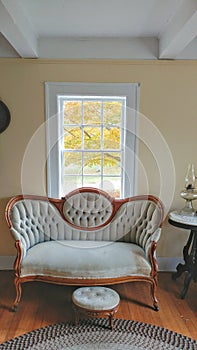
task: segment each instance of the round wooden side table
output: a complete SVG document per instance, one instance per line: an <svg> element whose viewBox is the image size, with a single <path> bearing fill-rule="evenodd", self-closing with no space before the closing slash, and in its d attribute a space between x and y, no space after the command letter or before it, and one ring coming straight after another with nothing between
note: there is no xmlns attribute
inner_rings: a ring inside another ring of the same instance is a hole
<svg viewBox="0 0 197 350"><path fill-rule="evenodd" d="M113 327L113 318L114 314L118 311L120 300L119 294L115 291L109 288L97 286L93 286L91 287L82 287L75 290L72 295L72 300L75 313L75 324L77 324L79 320L79 313L83 313L91 317L108 316L109 320L109 324L112 331Z"/></svg>
<svg viewBox="0 0 197 350"><path fill-rule="evenodd" d="M190 230L190 234L187 242L183 249L183 253L184 263L179 263L176 268L177 272L173 273L172 278L175 280L183 274L181 273L187 272L185 277L184 284L183 288L180 294L181 299L184 299L188 290L192 278L196 283L197 279L197 216L191 216L181 215L178 211L174 211L169 214L169 223L174 226L184 229Z"/></svg>

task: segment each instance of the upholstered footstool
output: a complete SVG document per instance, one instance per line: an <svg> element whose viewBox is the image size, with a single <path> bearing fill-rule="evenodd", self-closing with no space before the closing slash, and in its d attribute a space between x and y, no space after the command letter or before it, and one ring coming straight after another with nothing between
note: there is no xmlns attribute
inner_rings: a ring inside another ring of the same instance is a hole
<svg viewBox="0 0 197 350"><path fill-rule="evenodd" d="M95 286L91 287L82 287L75 290L72 295L72 300L75 313L75 323L77 324L79 320L79 313L83 313L91 317L108 316L110 328L113 329L113 317L119 308L120 298L117 292L109 288L103 287L98 287Z"/></svg>

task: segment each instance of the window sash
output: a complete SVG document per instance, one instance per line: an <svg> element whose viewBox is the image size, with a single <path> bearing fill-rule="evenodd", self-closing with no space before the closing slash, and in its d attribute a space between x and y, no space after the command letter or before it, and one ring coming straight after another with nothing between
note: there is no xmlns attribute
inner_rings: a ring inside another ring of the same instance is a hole
<svg viewBox="0 0 197 350"><path fill-rule="evenodd" d="M69 101L72 96L82 96L82 98L92 96L110 96L110 100L112 100L111 95L115 99L119 96L126 96L126 104L127 114L132 114L131 118L127 118L124 128L124 140L123 144L127 152L127 156L124 151L122 175L125 179L123 186L123 197L131 196L136 194L137 186L137 165L138 139L137 135L138 129L138 122L137 113L139 106L139 83L56 83L46 82L45 85L46 109L46 130L47 152L47 184L48 196L53 197L60 197L64 195L61 191L60 185L62 181L62 173L61 169L62 161L62 154L60 158L62 146L62 118L58 112L58 105L57 98L65 95L69 96ZM129 178L133 179L130 182Z"/></svg>
<svg viewBox="0 0 197 350"><path fill-rule="evenodd" d="M81 139L82 137L81 147L75 149L69 148L65 148L63 139L62 146L62 178L62 188L64 188L65 178L69 179L72 175L79 179L81 186L84 186L85 182L88 178L93 178L98 180L101 188L104 189L104 179L119 179L118 189L122 196L123 186L123 180L122 171L118 174L105 174L104 158L107 153L120 155L120 168L121 170L123 165L124 135L125 115L126 99L125 97L101 96L84 96L86 97L78 96L58 96L59 114L63 113L61 119L64 121L62 127L64 130L63 138L64 138L66 130L79 127L81 130ZM106 102L120 102L120 119L117 124L104 122L104 108ZM64 109L66 103L71 101L76 102L80 102L81 106L79 104L79 111L81 108L81 122L79 125L79 118L77 118L78 123L69 123L69 115L68 118L68 123L64 115L65 110ZM81 155L81 160L80 173L65 173L64 154L77 154ZM115 128L120 128L119 148L105 148L105 137L104 133L106 127ZM88 153L97 154L100 156L100 171L99 175L95 174L86 173L85 164L85 158ZM95 121L95 123L85 123L85 103L95 102L101 107L98 114L99 122ZM85 140L85 132L87 132L87 128L92 128L100 130L100 148L87 148ZM68 187L69 189L69 182Z"/></svg>

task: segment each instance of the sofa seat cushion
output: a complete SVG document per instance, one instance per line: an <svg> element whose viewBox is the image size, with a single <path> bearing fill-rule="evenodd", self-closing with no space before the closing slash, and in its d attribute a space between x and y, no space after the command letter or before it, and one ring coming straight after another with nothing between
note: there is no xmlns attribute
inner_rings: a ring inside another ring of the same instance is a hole
<svg viewBox="0 0 197 350"><path fill-rule="evenodd" d="M21 277L34 275L45 276L49 276L63 278L77 278L81 279L96 278L112 278L137 275L135 276L150 276L151 270L151 265L147 260L143 249L135 244L131 243L117 242L76 241L58 240L60 241L51 241L40 243L29 249L21 264Z"/></svg>

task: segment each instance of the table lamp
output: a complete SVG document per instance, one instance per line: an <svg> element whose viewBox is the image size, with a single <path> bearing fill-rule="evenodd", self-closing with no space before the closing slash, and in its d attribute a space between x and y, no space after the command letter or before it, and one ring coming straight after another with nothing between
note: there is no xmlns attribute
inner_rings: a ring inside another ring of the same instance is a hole
<svg viewBox="0 0 197 350"><path fill-rule="evenodd" d="M185 206L180 212L181 216L182 215L196 216L197 214L196 210L193 208L193 204L192 201L196 199L197 199L197 191L195 188L195 183L196 179L195 172L194 164L189 164L188 167L185 179L185 189L180 192L180 196L185 199Z"/></svg>

